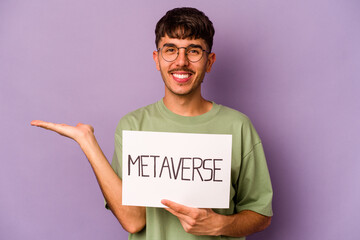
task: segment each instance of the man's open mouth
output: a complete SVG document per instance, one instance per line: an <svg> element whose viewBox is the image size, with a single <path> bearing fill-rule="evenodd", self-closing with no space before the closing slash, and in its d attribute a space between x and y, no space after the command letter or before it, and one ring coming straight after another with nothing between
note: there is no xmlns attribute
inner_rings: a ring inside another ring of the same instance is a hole
<svg viewBox="0 0 360 240"><path fill-rule="evenodd" d="M171 74L176 78L179 79L186 79L190 77L192 75L190 73L182 74L176 73Z"/></svg>

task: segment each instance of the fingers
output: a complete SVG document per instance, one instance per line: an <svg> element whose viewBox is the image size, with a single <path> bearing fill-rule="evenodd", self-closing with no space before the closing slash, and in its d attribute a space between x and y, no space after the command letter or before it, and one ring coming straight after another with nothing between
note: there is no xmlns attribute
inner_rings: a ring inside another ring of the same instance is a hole
<svg viewBox="0 0 360 240"><path fill-rule="evenodd" d="M163 204L169 208L165 209L174 215L181 218L188 217L194 219L198 218L201 210L197 208L194 208L190 207L168 200L163 199L161 202Z"/></svg>
<svg viewBox="0 0 360 240"><path fill-rule="evenodd" d="M94 129L91 125L79 123L76 127L70 125L64 124L58 124L50 122L47 122L39 120L33 120L30 125L40 127L57 133L63 136L73 139L78 142L88 137L94 137Z"/></svg>
<svg viewBox="0 0 360 240"><path fill-rule="evenodd" d="M37 120L33 120L33 122L32 120L30 124L34 126L38 126L43 122L45 121Z"/></svg>
<svg viewBox="0 0 360 240"><path fill-rule="evenodd" d="M166 210L175 216L179 219L184 229L187 229L189 224L191 225L195 223L193 218L189 215L192 215L190 209L194 209L185 206L168 200L163 200L160 202L169 208L165 208Z"/></svg>
<svg viewBox="0 0 360 240"><path fill-rule="evenodd" d="M58 124L50 122L43 121L39 120L35 120L31 122L31 125L39 127L50 130L60 133L63 132L63 128L68 126L70 125L64 124Z"/></svg>
<svg viewBox="0 0 360 240"><path fill-rule="evenodd" d="M169 200L164 199L160 201L162 202L161 203L166 206L175 211L179 213L187 215L188 214L191 212L191 208L180 204L178 203L173 202Z"/></svg>
<svg viewBox="0 0 360 240"><path fill-rule="evenodd" d="M32 122L31 120L31 125L34 126L40 127L48 129L54 129L56 124L49 122L47 122L39 120L33 120Z"/></svg>
<svg viewBox="0 0 360 240"><path fill-rule="evenodd" d="M197 235L209 235L218 234L213 230L217 228L213 225L217 222L216 217L217 214L211 209L205 208L194 208L186 206L164 199L160 202L169 208L166 208L166 210L171 213L178 218L185 231L192 234Z"/></svg>
<svg viewBox="0 0 360 240"><path fill-rule="evenodd" d="M75 129L75 128L69 125L65 124L58 124L50 122L47 122L39 120L35 120L31 122L31 125L43 128L57 133L61 135L66 137L73 138L73 140L75 135L76 135L74 131Z"/></svg>

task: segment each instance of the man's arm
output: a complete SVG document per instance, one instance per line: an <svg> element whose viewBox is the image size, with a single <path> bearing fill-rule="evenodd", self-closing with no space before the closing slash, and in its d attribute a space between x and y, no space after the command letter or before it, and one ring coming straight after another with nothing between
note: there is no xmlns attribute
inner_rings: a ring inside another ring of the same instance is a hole
<svg viewBox="0 0 360 240"><path fill-rule="evenodd" d="M215 213L212 209L201 209L188 207L168 200L162 200L162 204L170 208L166 208L169 212L178 217L185 231L195 235L212 235L216 236L221 235L235 237L240 237L249 235L256 232L261 231L268 227L271 221L271 217L264 216L255 212L247 210L228 216Z"/></svg>
<svg viewBox="0 0 360 240"><path fill-rule="evenodd" d="M102 192L111 210L125 230L131 233L136 233L143 229L146 223L146 211L144 207L124 206L122 204L122 181L113 170L102 151L94 135L94 130L92 126L79 123L76 127L63 124L57 124L36 120L31 122L31 125L41 127L58 133L63 136L68 137L74 140L78 143L85 154L94 172Z"/></svg>

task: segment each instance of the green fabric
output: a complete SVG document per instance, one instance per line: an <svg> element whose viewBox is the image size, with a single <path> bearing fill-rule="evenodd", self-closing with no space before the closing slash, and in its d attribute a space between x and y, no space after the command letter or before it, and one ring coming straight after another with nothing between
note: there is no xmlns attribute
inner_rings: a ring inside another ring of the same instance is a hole
<svg viewBox="0 0 360 240"><path fill-rule="evenodd" d="M115 133L115 151L112 162L112 167L121 179L122 175L121 167L122 165L122 130L150 131L161 132L201 133L216 134L231 134L233 138L232 155L230 197L230 209L214 209L215 212L226 215L230 215L245 210L251 210L266 216L272 216L272 189L269 175L261 141L250 121L245 115L235 110L213 103L212 109L208 112L200 116L188 117L178 115L168 110L162 100L137 110L128 114L120 120ZM156 240L169 239L173 240L196 239L246 239L244 238L234 238L222 236L196 236L185 232L177 218L161 208L147 208L146 213L146 226L141 232L129 235L129 239L136 240Z"/></svg>

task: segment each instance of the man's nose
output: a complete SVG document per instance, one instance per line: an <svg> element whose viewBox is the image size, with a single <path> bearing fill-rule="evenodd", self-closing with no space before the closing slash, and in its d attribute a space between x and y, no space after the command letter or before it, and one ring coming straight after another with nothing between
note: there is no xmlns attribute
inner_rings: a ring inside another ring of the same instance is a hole
<svg viewBox="0 0 360 240"><path fill-rule="evenodd" d="M179 66L187 66L189 63L188 59L186 55L186 49L181 49L183 48L179 49L178 55L176 59L176 65Z"/></svg>

